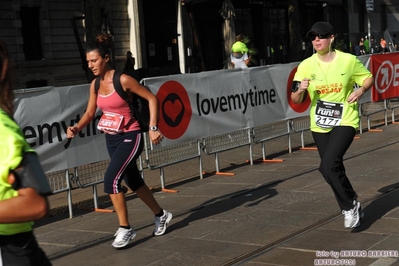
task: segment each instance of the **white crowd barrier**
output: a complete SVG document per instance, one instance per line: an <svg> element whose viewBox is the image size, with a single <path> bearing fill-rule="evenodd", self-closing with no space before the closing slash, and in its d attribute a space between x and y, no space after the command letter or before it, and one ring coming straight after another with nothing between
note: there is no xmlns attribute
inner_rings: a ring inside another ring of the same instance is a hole
<svg viewBox="0 0 399 266"><path fill-rule="evenodd" d="M146 135L145 142L145 147L144 151L145 155L145 163L147 164L148 168L152 170L156 169L160 169L160 179L161 185L160 189L163 191L174 192L179 192L174 190L166 188L165 181L164 168L168 166L186 161L192 159L198 158L199 162L199 173L201 180L203 175L202 170L202 160L199 140L186 141L181 143L178 143L156 149L152 148L149 138Z"/></svg>
<svg viewBox="0 0 399 266"><path fill-rule="evenodd" d="M295 120L295 122L293 121L292 120L290 125L293 132L298 133L298 131L301 135L301 148L305 148L304 136L304 132L310 129L310 120L309 116L305 117L301 117Z"/></svg>
<svg viewBox="0 0 399 266"><path fill-rule="evenodd" d="M255 127L252 130L252 139L254 143L262 145L262 161L267 162L274 159L267 159L266 151L266 147L265 143L270 140L284 136L288 136L288 142L289 152L291 153L292 150L291 143L290 133L291 129L291 120L284 120L277 122L273 123ZM252 163L252 157L251 159L251 165Z"/></svg>
<svg viewBox="0 0 399 266"><path fill-rule="evenodd" d="M222 134L207 137L202 139L202 147L205 153L209 155L214 153L215 157L216 170L214 174L225 175L234 175L231 173L224 173L220 170L219 159L219 155L221 152L241 147L245 146L249 146L249 151L250 163L253 164L252 157L251 129L242 129Z"/></svg>
<svg viewBox="0 0 399 266"><path fill-rule="evenodd" d="M387 104L386 103L386 107L390 112L391 110L391 119L392 123L399 123L397 122L396 122L395 113L395 109L399 108L399 98L394 98L396 99L390 99L386 100Z"/></svg>

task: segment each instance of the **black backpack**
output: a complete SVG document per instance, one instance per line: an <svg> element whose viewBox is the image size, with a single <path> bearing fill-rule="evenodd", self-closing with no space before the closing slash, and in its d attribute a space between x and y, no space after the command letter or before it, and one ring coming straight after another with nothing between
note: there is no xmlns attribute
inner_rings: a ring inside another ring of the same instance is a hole
<svg viewBox="0 0 399 266"><path fill-rule="evenodd" d="M150 115L148 101L140 96L133 93L132 99L129 98L128 94L124 91L120 82L120 77L122 73L115 71L113 78L113 84L115 89L119 96L127 102L130 108L132 116L139 122L140 128L142 132L148 132L149 128L149 121ZM95 81L95 91L97 94L99 89L100 83L100 77L97 77Z"/></svg>

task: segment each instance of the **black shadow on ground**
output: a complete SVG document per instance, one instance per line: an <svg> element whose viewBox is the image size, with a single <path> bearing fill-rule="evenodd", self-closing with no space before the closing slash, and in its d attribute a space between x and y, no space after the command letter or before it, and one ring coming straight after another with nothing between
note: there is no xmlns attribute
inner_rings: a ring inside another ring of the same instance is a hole
<svg viewBox="0 0 399 266"><path fill-rule="evenodd" d="M367 230L373 224L378 220L380 220L385 215L392 210L399 206L399 200L398 202L399 194L399 182L391 185L384 187L378 190L380 192L385 193L379 197L366 206L363 210L365 215L361 222L361 226L353 230L352 232L361 232Z"/></svg>
<svg viewBox="0 0 399 266"><path fill-rule="evenodd" d="M272 184L255 190L244 190L236 192L232 196L227 195L217 198L205 202L201 205L185 218L179 222L171 224L168 228L168 232L170 232L189 226L190 223L194 221L203 219L232 210L240 206L242 206L250 208L257 205L261 202L265 200L269 199L277 195L279 193L273 187L277 185L280 182L276 182Z"/></svg>

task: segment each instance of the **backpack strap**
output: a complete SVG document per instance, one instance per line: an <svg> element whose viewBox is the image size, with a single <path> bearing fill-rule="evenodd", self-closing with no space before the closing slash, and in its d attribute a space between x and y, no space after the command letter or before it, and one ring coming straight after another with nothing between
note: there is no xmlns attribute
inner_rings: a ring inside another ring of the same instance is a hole
<svg viewBox="0 0 399 266"><path fill-rule="evenodd" d="M95 80L95 92L97 95L100 85L100 77L97 77Z"/></svg>
<svg viewBox="0 0 399 266"><path fill-rule="evenodd" d="M126 92L124 91L120 82L121 72L115 71L114 73L113 80L113 84L116 91L120 97L129 103L130 101L130 100ZM95 91L97 94L100 86L100 77L97 77L95 80Z"/></svg>
<svg viewBox="0 0 399 266"><path fill-rule="evenodd" d="M131 117L127 124L124 126L127 127L133 122L134 112L133 104L128 94L124 91L120 81L120 78L122 74L122 72L115 71L114 74L113 79L113 83L115 91L117 92L120 97L128 103L131 113Z"/></svg>
<svg viewBox="0 0 399 266"><path fill-rule="evenodd" d="M114 73L113 80L113 84L116 91L120 97L126 101L129 105L130 107L131 102L129 96L128 98L128 94L124 91L120 81L120 78L122 74L121 72L115 71Z"/></svg>
<svg viewBox="0 0 399 266"><path fill-rule="evenodd" d="M114 88L117 93L121 98L127 102L131 111L131 118L127 124L126 123L126 127L128 127L132 121L132 117L133 118L135 113L134 110L133 104L130 98L126 92L124 91L120 81L120 78L122 74L122 72L115 71L114 74L113 78L113 82ZM97 77L95 81L95 91L97 94L100 86L100 77Z"/></svg>
<svg viewBox="0 0 399 266"><path fill-rule="evenodd" d="M120 82L121 72L115 71L114 74L113 79L113 83L115 90L122 99L126 101L130 106L130 99L125 91L124 91L122 86ZM100 86L100 77L97 77L95 80L95 91L97 94Z"/></svg>

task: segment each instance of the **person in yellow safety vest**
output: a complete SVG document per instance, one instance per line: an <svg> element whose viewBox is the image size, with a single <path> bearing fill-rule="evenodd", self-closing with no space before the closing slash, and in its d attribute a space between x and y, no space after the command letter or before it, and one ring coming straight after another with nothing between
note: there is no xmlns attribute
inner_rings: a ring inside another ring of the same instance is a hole
<svg viewBox="0 0 399 266"><path fill-rule="evenodd" d="M248 54L249 49L248 49L247 45L243 42L243 38L242 35L237 35L236 38L236 42L232 45L230 58L232 64L234 68L239 68L243 69L244 68L248 68L248 65L250 61L250 57Z"/></svg>
<svg viewBox="0 0 399 266"><path fill-rule="evenodd" d="M9 55L4 42L0 39L0 130L1 134L0 141L0 254L0 265L52 266L50 262L43 250L40 248L33 232L33 227L34 221L44 218L49 213L49 205L46 196L52 193L46 177L37 158L37 155L27 142L20 128L13 118L13 109L14 95L12 87L11 62ZM35 186L40 183L44 186Z"/></svg>

